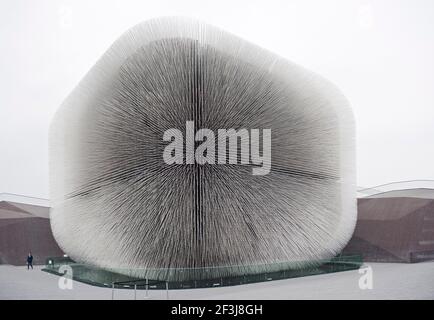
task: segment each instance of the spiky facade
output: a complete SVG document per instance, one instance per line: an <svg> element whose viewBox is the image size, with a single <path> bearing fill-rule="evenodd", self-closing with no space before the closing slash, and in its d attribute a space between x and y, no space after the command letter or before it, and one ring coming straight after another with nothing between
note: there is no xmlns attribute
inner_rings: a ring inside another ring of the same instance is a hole
<svg viewBox="0 0 434 320"><path fill-rule="evenodd" d="M285 268L297 268L333 257L344 247L353 232L356 216L355 198L354 127L352 114L346 100L333 85L319 76L274 54L209 25L183 18L161 18L137 25L121 36L107 51L64 102L56 114L50 129L50 154L51 222L55 237L61 247L75 260L137 276L188 278L208 278L279 270ZM220 129L271 128L271 172L267 175L252 175L251 165L167 164L163 161L163 151L167 143L163 139L163 133L170 128L185 129L187 120L194 120L196 128ZM184 267L190 271L179 272Z"/></svg>

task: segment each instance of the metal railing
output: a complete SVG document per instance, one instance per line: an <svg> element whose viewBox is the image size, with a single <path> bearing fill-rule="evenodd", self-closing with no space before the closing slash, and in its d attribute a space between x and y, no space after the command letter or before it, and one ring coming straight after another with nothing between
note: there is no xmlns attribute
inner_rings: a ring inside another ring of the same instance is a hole
<svg viewBox="0 0 434 320"><path fill-rule="evenodd" d="M125 288L130 288L132 284L134 288L134 300L137 300L137 288L144 285L145 287L145 299L149 299L150 298L149 293L149 286L153 284L160 284L164 283L165 284L166 294L166 300L169 300L169 282L167 281L156 280L142 279L137 279L135 280L112 282L112 294L111 299L114 300L114 297L116 286L121 286Z"/></svg>

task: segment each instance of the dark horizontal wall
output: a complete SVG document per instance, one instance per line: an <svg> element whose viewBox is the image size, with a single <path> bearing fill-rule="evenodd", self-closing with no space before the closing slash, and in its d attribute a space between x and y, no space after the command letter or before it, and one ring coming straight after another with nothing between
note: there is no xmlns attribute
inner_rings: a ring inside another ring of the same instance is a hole
<svg viewBox="0 0 434 320"><path fill-rule="evenodd" d="M34 258L34 264L44 264L46 258L52 256L59 256L64 255L53 237L50 225L50 220L45 218L35 217L30 218L0 219L0 264L25 265L27 256L30 250Z"/></svg>
<svg viewBox="0 0 434 320"><path fill-rule="evenodd" d="M417 198L397 197L395 198L366 198L358 200L358 219L353 237L344 249L342 254L353 254L362 255L365 262L414 262L434 259L434 200ZM35 264L43 264L47 257L64 255L52 235L49 218L31 217L29 218L20 218L0 219L0 264L25 265L28 252L32 251Z"/></svg>
<svg viewBox="0 0 434 320"><path fill-rule="evenodd" d="M344 254L357 254L363 256L364 261L379 262L415 262L419 261L430 260L434 258L434 232L432 232L434 223L434 201L431 199L427 199L403 197L397 197L393 198L366 198L358 200L358 219L353 237L343 251Z"/></svg>

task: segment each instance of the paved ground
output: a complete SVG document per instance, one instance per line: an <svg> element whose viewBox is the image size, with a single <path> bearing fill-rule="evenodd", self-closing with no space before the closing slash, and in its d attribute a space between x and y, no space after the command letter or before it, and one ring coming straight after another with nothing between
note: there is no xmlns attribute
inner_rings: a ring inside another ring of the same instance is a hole
<svg viewBox="0 0 434 320"><path fill-rule="evenodd" d="M356 270L330 274L236 286L228 287L200 289L174 290L169 291L169 299L434 299L434 261L415 264L397 264L375 263L369 264L372 269L372 280L373 288L363 290L359 289L359 280L363 275ZM73 289L60 289L58 285L59 277L41 271L39 267L29 271L24 267L0 265L0 299L111 299L112 295L111 289L95 287L77 282L73 282ZM115 293L115 299L134 299L134 290L118 289ZM166 299L166 292L161 290L150 290L150 299ZM144 299L144 291L138 290L137 299Z"/></svg>

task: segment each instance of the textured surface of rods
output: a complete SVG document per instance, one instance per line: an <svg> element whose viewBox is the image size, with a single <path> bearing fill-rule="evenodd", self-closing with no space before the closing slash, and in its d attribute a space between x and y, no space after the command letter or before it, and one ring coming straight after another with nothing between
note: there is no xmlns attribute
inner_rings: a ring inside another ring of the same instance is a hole
<svg viewBox="0 0 434 320"><path fill-rule="evenodd" d="M56 114L50 129L50 158L51 224L55 237L62 249L77 261L120 271L135 276L192 278L215 277L272 271L315 265L319 260L333 257L345 246L353 231L356 218L354 148L354 125L351 111L346 100L333 85L319 76L276 55L209 25L183 18L161 18L137 25L121 36L108 50L67 98ZM251 165L167 164L163 161L163 151L168 142L163 141L163 132L171 127L184 131L188 120L193 120L196 128L221 129L271 129L271 172L267 175L252 175Z"/></svg>

